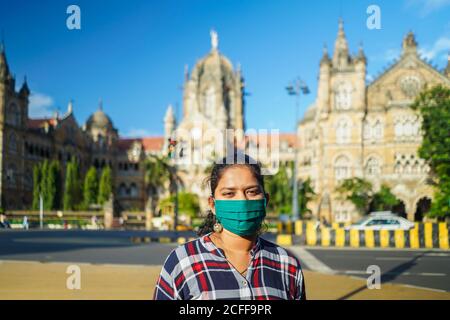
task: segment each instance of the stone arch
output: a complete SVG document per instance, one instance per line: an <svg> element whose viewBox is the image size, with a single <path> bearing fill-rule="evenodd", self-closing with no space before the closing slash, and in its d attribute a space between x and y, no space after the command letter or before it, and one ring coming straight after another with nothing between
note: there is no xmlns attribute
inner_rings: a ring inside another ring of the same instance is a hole
<svg viewBox="0 0 450 320"><path fill-rule="evenodd" d="M415 201L414 202L414 221L422 221L426 214L430 210L433 198L428 194L422 194L421 196L417 197Z"/></svg>

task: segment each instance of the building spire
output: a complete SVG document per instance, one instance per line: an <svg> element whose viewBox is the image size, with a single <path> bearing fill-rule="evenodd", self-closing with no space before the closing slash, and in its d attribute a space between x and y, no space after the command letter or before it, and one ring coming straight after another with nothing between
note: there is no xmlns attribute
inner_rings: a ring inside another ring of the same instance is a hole
<svg viewBox="0 0 450 320"><path fill-rule="evenodd" d="M349 60L348 45L344 30L344 24L342 18L339 18L338 27L338 32L335 44L333 56L333 64L336 66L341 66L347 63Z"/></svg>
<svg viewBox="0 0 450 320"><path fill-rule="evenodd" d="M218 38L218 34L213 28L210 32L211 41L211 45L212 51L217 51L218 49L219 40Z"/></svg>
<svg viewBox="0 0 450 320"><path fill-rule="evenodd" d="M27 82L27 78L25 74L24 79L24 81L22 86L19 92L19 94L23 97L28 97L30 93L30 92Z"/></svg>
<svg viewBox="0 0 450 320"><path fill-rule="evenodd" d="M417 54L417 48L418 44L415 38L415 36L413 32L411 31L409 31L407 35L404 37L402 47L403 51L403 55L411 53Z"/></svg>
<svg viewBox="0 0 450 320"><path fill-rule="evenodd" d="M67 110L68 114L71 114L73 111L73 99L70 99L69 101Z"/></svg>
<svg viewBox="0 0 450 320"><path fill-rule="evenodd" d="M103 111L103 102L101 97L99 100L98 106L98 110Z"/></svg>
<svg viewBox="0 0 450 320"><path fill-rule="evenodd" d="M6 79L11 77L9 70L9 67L7 62L6 53L3 37L2 38L0 45L0 80L6 80Z"/></svg>
<svg viewBox="0 0 450 320"><path fill-rule="evenodd" d="M323 50L323 54L321 59L320 64L327 63L331 62L330 61L330 57L329 57L327 45L324 42Z"/></svg>

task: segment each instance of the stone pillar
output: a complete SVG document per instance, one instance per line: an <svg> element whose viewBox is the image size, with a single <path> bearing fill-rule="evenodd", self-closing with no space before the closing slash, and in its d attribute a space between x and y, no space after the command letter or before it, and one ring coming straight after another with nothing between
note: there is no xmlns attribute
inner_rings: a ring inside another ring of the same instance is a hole
<svg viewBox="0 0 450 320"><path fill-rule="evenodd" d="M111 194L108 201L106 202L105 203L103 207L104 213L104 226L106 230L112 229L113 225L114 217L114 202L113 195Z"/></svg>

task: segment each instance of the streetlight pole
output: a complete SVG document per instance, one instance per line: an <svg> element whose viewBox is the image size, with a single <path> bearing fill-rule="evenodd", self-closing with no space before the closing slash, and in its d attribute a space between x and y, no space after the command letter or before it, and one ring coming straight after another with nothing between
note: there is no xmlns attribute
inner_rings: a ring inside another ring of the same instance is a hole
<svg viewBox="0 0 450 320"><path fill-rule="evenodd" d="M174 186L175 190L174 209L174 231L177 231L178 219L178 182L177 178L178 176L177 171L177 166L176 149L177 141L176 140L172 140L172 138L169 138L169 157L173 162L173 177L175 185Z"/></svg>
<svg viewBox="0 0 450 320"><path fill-rule="evenodd" d="M305 95L310 93L309 89L305 83L299 78L289 84L286 88L289 95L295 95L296 99L295 104L295 125L294 130L295 134L294 157L293 180L293 188L292 211L292 216L293 220L299 220L298 192L297 170L298 168L298 133L297 129L298 123L298 112L299 106L300 94L302 93Z"/></svg>

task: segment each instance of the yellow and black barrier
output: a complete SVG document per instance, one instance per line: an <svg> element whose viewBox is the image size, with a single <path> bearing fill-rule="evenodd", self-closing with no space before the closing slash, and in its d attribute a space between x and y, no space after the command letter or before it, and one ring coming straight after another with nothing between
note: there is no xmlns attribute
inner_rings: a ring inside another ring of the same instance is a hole
<svg viewBox="0 0 450 320"><path fill-rule="evenodd" d="M277 222L277 228L278 234L291 234L300 235L305 234L307 229L309 228L313 228L316 226L316 222L297 220L299 221ZM351 224L352 223L339 223L335 222L331 224L331 229L334 229L343 228Z"/></svg>
<svg viewBox="0 0 450 320"><path fill-rule="evenodd" d="M316 228L313 223L308 222L304 228L300 223L305 224L301 221L296 221L297 227L293 234L281 234L277 235L277 243L281 245L291 245L296 244L312 246L335 247L352 247L357 248L361 247L372 248L409 248L413 249L424 248L428 248L449 249L449 233L447 223L417 223L413 229L407 230L346 230L343 228Z"/></svg>

